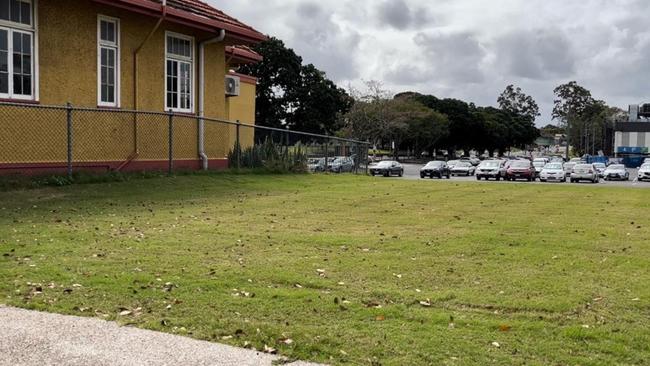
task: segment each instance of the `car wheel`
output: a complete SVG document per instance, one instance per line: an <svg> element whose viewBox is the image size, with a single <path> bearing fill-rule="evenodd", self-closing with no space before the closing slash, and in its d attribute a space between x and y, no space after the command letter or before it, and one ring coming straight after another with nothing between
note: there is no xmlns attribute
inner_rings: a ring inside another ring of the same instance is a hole
<svg viewBox="0 0 650 366"><path fill-rule="evenodd" d="M446 180L447 178L449 180L451 177L448 173L446 176Z"/></svg>
<svg viewBox="0 0 650 366"><path fill-rule="evenodd" d="M499 177L498 175L496 178L496 181L500 181L501 179L500 175Z"/></svg>
<svg viewBox="0 0 650 366"><path fill-rule="evenodd" d="M389 177L390 175L390 173L388 172L386 172L382 175L385 177Z"/></svg>
<svg viewBox="0 0 650 366"><path fill-rule="evenodd" d="M400 171L398 175L399 177L403 177L403 171Z"/></svg>
<svg viewBox="0 0 650 366"><path fill-rule="evenodd" d="M480 181L481 180L481 176L476 175L478 176L476 176L477 181Z"/></svg>
<svg viewBox="0 0 650 366"><path fill-rule="evenodd" d="M424 179L425 177L426 176L422 174L420 175L421 179Z"/></svg>

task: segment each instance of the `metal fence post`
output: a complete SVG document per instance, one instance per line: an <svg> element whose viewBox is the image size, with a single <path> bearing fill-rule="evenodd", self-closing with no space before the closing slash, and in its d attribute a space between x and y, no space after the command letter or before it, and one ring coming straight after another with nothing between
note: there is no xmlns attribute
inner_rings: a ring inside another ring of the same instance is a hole
<svg viewBox="0 0 650 366"><path fill-rule="evenodd" d="M327 173L328 169L328 165L329 145L329 136L327 136L325 140L325 155L324 153L325 158L324 163L324 173Z"/></svg>
<svg viewBox="0 0 650 366"><path fill-rule="evenodd" d="M169 118L168 125L168 134L169 142L168 140L169 145L168 150L169 154L168 169L168 174L172 176L173 170L173 112L170 108L168 115L168 120Z"/></svg>
<svg viewBox="0 0 650 366"><path fill-rule="evenodd" d="M236 152L236 169L239 170L241 166L241 145L240 134L241 124L240 120L237 120L236 123Z"/></svg>
<svg viewBox="0 0 650 366"><path fill-rule="evenodd" d="M67 124L67 174L69 178L72 178L73 169L72 165L73 161L73 140L72 109L73 111L72 105L69 101L66 106Z"/></svg>

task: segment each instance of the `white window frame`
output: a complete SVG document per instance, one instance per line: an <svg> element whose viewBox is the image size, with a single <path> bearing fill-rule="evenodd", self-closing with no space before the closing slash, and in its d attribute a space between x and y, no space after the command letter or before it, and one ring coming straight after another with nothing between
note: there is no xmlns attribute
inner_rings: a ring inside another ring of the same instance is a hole
<svg viewBox="0 0 650 366"><path fill-rule="evenodd" d="M164 101L165 111L169 111L185 113L194 113L196 82L196 65L195 42L195 37L190 36L169 31L165 31L165 44L164 73ZM181 102L180 84L179 82L178 101L178 108L173 108L167 105L168 80L167 69L167 61L169 60L188 63L190 64L191 81L190 90L190 108L180 108ZM189 58L178 55L168 53L168 41L169 37L190 41L191 57Z"/></svg>
<svg viewBox="0 0 650 366"><path fill-rule="evenodd" d="M38 102L39 98L39 50L38 46L39 42L38 33L38 0L20 0L21 2L30 3L32 12L31 17L31 25L23 24L0 19L0 28L8 32L8 93L0 93L0 99L24 101L33 101ZM32 82L30 95L26 95L14 94L13 89L13 34L14 32L31 34L32 42L32 57L31 70Z"/></svg>
<svg viewBox="0 0 650 366"><path fill-rule="evenodd" d="M120 19L99 14L97 20L97 105L101 107L111 107L120 108L121 104L121 28ZM115 50L115 78L114 103L102 101L101 88L101 50L104 48ZM116 32L116 39L114 43L107 42L101 39L101 25L102 21L114 23Z"/></svg>

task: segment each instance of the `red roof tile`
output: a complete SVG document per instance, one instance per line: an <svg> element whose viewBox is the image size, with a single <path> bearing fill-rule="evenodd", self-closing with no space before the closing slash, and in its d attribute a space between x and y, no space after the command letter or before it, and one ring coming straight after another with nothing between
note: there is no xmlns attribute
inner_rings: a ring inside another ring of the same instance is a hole
<svg viewBox="0 0 650 366"><path fill-rule="evenodd" d="M259 54L250 48L246 46L227 46L225 51L228 58L232 64L242 64L257 63L263 61L264 57Z"/></svg>
<svg viewBox="0 0 650 366"><path fill-rule="evenodd" d="M201 28L216 29L224 29L230 37L249 42L258 42L266 40L266 36L253 28L232 17L204 2L199 0L167 0L167 18L176 18L187 24L195 24ZM98 2L128 8L148 14L155 15L157 11L162 11L162 0L92 0Z"/></svg>

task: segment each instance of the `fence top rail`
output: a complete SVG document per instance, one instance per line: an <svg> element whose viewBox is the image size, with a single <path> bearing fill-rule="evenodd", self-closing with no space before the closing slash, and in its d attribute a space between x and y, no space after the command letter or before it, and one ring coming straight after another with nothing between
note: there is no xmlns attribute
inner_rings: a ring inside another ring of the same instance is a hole
<svg viewBox="0 0 650 366"><path fill-rule="evenodd" d="M278 132L311 137L322 138L328 140L358 144L370 146L370 142L332 136L292 130L244 123L222 119L208 117L185 113L146 111L140 110L104 108L78 107L70 105L47 105L35 103L0 102L0 106L15 107L29 109L40 109L80 111L103 113L138 114L169 116L184 118L192 118L209 122L214 122L238 126Z"/></svg>

